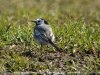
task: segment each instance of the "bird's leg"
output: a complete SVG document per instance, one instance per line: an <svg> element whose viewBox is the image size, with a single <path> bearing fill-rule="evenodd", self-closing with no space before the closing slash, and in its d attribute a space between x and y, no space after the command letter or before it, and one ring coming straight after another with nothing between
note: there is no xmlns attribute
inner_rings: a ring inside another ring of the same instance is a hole
<svg viewBox="0 0 100 75"><path fill-rule="evenodd" d="M46 47L49 48L49 45L47 43Z"/></svg>
<svg viewBox="0 0 100 75"><path fill-rule="evenodd" d="M42 51L42 48L43 44L41 43L40 51L41 49Z"/></svg>

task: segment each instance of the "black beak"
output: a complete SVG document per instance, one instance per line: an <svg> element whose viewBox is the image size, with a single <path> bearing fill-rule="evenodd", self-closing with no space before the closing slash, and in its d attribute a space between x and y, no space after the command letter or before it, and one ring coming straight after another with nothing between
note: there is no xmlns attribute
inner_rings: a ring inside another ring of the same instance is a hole
<svg viewBox="0 0 100 75"><path fill-rule="evenodd" d="M30 21L36 23L38 21L35 20Z"/></svg>

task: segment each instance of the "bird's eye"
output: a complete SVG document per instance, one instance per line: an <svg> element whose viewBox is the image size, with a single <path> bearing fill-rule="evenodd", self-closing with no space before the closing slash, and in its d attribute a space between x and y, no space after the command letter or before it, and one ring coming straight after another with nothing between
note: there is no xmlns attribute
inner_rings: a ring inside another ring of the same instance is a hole
<svg viewBox="0 0 100 75"><path fill-rule="evenodd" d="M40 22L40 21L41 20L37 21Z"/></svg>

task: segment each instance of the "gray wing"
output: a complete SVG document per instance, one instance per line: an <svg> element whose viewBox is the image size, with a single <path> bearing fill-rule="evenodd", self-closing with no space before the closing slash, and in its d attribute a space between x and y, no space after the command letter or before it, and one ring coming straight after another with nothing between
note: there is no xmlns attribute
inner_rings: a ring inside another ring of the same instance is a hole
<svg viewBox="0 0 100 75"><path fill-rule="evenodd" d="M41 43L43 43L48 42L48 38L46 36L46 30L44 28L36 26L34 30L34 38L36 39Z"/></svg>
<svg viewBox="0 0 100 75"><path fill-rule="evenodd" d="M53 32L52 33L52 28L48 25L39 25L41 26L36 26L35 30L36 28L40 33L42 35L46 38L48 38L52 40L53 42L55 38Z"/></svg>

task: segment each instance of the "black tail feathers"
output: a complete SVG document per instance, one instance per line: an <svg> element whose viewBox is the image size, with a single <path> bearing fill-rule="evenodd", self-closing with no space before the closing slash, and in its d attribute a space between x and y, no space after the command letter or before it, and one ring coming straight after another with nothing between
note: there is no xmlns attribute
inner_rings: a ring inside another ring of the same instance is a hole
<svg viewBox="0 0 100 75"><path fill-rule="evenodd" d="M48 38L49 43L58 51L61 52L62 49L60 48L49 39Z"/></svg>

